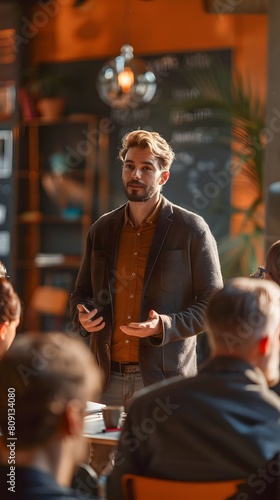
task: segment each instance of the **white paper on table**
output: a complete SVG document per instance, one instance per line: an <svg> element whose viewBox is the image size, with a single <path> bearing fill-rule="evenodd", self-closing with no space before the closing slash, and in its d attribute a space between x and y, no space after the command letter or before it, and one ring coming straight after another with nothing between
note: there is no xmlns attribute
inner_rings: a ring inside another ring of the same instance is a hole
<svg viewBox="0 0 280 500"><path fill-rule="evenodd" d="M87 401L86 406L86 415L95 414L93 413L98 413L102 412L102 409L107 405L94 402L88 401Z"/></svg>

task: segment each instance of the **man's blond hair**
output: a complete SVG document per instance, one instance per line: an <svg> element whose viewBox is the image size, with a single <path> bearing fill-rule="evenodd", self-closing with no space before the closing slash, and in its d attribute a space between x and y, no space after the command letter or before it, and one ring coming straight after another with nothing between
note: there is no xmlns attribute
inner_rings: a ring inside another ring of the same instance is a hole
<svg viewBox="0 0 280 500"><path fill-rule="evenodd" d="M172 149L165 139L160 136L157 132L151 132L143 130L137 130L128 133L123 137L122 142L122 147L119 152L119 156L123 162L124 161L127 153L130 148L137 147L144 149L148 147L152 154L159 159L160 165L162 170L169 170L172 163L175 157L175 155Z"/></svg>

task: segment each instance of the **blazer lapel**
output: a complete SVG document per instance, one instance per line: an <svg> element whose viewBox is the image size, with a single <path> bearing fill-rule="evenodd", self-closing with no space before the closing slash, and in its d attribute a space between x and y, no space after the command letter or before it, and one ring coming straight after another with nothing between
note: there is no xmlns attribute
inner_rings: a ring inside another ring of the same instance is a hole
<svg viewBox="0 0 280 500"><path fill-rule="evenodd" d="M166 237L171 226L173 222L173 212L172 205L167 199L163 197L162 206L159 213L153 238L147 261L146 266L144 281L144 289L145 289L156 262L158 258Z"/></svg>
<svg viewBox="0 0 280 500"><path fill-rule="evenodd" d="M107 243L108 254L107 255L107 265L108 285L110 289L114 286L114 282L115 276L114 272L116 268L117 258L118 245L121 231L124 221L124 213L125 205L116 210L111 218L110 218L108 226Z"/></svg>

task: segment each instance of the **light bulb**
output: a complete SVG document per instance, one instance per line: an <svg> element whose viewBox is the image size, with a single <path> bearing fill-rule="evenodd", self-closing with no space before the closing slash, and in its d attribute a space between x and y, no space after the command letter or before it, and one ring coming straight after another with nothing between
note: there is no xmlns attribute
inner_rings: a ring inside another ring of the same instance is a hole
<svg viewBox="0 0 280 500"><path fill-rule="evenodd" d="M118 83L124 93L129 93L131 90L131 88L134 83L134 74L132 70L128 67L124 67L123 71L121 71L118 75Z"/></svg>
<svg viewBox="0 0 280 500"><path fill-rule="evenodd" d="M134 108L140 105L151 101L155 94L157 87L156 76L145 61L133 57L133 47L129 45L125 45L121 47L121 53L114 59L107 61L104 66L100 69L97 79L97 88L100 98L107 104L115 108L123 108L127 107Z"/></svg>

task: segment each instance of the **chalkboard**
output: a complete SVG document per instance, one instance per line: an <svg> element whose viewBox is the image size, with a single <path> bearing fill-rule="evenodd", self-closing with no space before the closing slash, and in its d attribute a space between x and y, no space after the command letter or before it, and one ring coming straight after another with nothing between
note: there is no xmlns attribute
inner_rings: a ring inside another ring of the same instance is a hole
<svg viewBox="0 0 280 500"><path fill-rule="evenodd" d="M88 112L109 118L109 148L110 210L126 201L121 182L120 164L117 158L122 136L127 132L139 128L159 132L173 147L176 157L171 169L171 176L164 188L163 193L169 200L183 207L202 215L209 224L216 238L229 234L229 212L231 185L230 173L230 162L231 154L229 141L224 141L224 137L230 134L216 117L213 109L198 107L190 111L185 105L200 97L200 89L194 85L190 75L195 70L203 70L207 79L207 71L213 72L218 65L230 73L231 69L231 50L216 51L174 53L152 55L144 58L152 67L157 77L158 87L155 96L151 102L134 109L113 109L101 101L96 90L96 77L105 60L85 61L60 64L60 71L80 79L80 92L69 94L67 109L67 113Z"/></svg>

